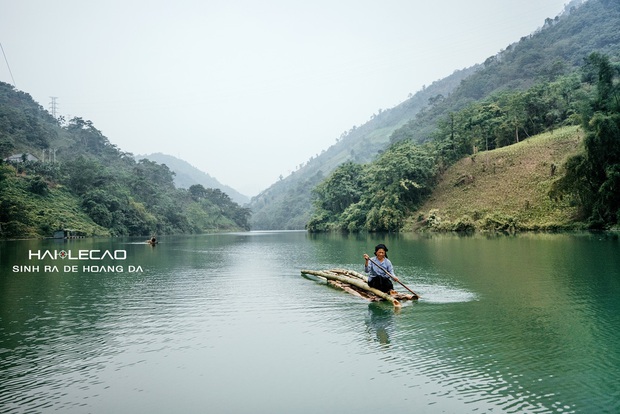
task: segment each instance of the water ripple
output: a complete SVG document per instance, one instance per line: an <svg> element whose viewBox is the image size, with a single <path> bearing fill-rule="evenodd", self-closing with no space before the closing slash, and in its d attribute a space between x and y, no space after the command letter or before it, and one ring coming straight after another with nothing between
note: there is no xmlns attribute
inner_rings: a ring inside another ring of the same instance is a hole
<svg viewBox="0 0 620 414"><path fill-rule="evenodd" d="M0 413L42 412L183 412L187 411L284 412L273 405L274 398L285 407L299 407L300 412L359 412L426 410L430 412L582 412L586 409L619 411L615 386L620 380L620 352L617 346L620 324L614 275L596 280L597 273L589 274L586 284L578 272L567 276L543 266L507 276L471 258L479 249L467 250L458 263L422 264L409 272L409 285L422 294L422 300L396 309L385 303L371 303L301 276L298 271L322 259L326 267L338 265L341 239L333 243L311 240L301 248L297 244L263 235L197 238L153 258L162 262L143 274L84 275L54 279L23 275L2 284L0 308ZM376 387L390 391L391 397L379 405L367 396ZM359 258L360 245L354 244L351 249ZM166 252L163 241L156 252ZM476 271L463 273L469 266Z"/></svg>

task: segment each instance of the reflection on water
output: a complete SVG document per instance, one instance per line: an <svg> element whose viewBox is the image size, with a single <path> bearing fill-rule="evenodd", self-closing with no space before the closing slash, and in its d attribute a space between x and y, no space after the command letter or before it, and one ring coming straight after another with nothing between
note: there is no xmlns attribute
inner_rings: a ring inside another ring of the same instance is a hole
<svg viewBox="0 0 620 414"><path fill-rule="evenodd" d="M394 313L399 312L398 308L394 308L394 305L378 302L371 302L368 306L368 313L367 322L368 330L381 345L390 345L390 335L394 329L393 324Z"/></svg>
<svg viewBox="0 0 620 414"><path fill-rule="evenodd" d="M0 250L0 413L45 412L154 412L309 413L324 412L464 412L620 412L616 386L620 379L620 303L620 253L618 238L595 235L526 235L514 237L475 237L395 235L311 235L303 232L259 232L162 238L156 248L135 240L95 239L61 243L50 241L3 242ZM387 242L397 275L423 297L396 310L386 303L371 303L301 275L299 269L345 267L361 271L362 255L379 242ZM125 266L141 266L143 272L13 272L13 265L28 265L27 252L31 249L126 249ZM389 390L389 399L377 399L368 391Z"/></svg>

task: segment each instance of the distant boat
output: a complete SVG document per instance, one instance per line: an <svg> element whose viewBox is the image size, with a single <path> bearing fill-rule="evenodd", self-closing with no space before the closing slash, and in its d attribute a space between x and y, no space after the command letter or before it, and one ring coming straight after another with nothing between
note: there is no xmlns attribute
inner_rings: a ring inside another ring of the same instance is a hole
<svg viewBox="0 0 620 414"><path fill-rule="evenodd" d="M155 245L159 243L158 242L156 238L155 237L151 237L153 238L147 240L146 243L151 245Z"/></svg>

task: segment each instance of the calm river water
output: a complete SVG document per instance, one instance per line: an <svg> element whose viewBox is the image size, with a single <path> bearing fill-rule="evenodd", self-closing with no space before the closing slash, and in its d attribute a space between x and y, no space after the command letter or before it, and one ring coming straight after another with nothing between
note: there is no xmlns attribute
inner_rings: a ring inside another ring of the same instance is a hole
<svg viewBox="0 0 620 414"><path fill-rule="evenodd" d="M67 241L17 241L0 243L0 413L378 413L469 413L474 412L591 413L620 413L620 242L617 235L581 234L458 237L453 235L311 235L304 232L255 232L193 236L162 237L159 245L151 247L136 239L90 239ZM423 298L398 310L385 303L369 303L299 273L301 269L349 268L362 271L362 253L372 254L375 243L386 242L397 275Z"/></svg>

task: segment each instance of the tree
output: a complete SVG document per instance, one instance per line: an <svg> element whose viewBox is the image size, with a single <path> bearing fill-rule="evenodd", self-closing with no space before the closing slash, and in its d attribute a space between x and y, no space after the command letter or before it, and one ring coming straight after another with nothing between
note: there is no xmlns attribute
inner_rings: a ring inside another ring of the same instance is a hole
<svg viewBox="0 0 620 414"><path fill-rule="evenodd" d="M72 191L79 195L86 193L90 188L103 186L113 179L106 169L97 160L88 158L82 155L72 160L65 162L62 167L62 171L65 178L63 181L70 187Z"/></svg>
<svg viewBox="0 0 620 414"><path fill-rule="evenodd" d="M188 190L194 200L199 201L197 200L205 199L207 196L207 191L204 186L200 184L196 184L191 186L190 186Z"/></svg>
<svg viewBox="0 0 620 414"><path fill-rule="evenodd" d="M580 207L584 217L588 219L591 227L602 228L619 222L620 218L620 111L618 86L614 81L617 72L613 71L608 57L592 53L587 61L598 68L598 75L589 79L596 79L596 96L590 103L592 115L584 118L588 121L583 125L586 132L584 140L584 153L573 156L565 164L565 174L555 182L550 194L554 198L566 195L572 196ZM586 71L592 70L586 66Z"/></svg>
<svg viewBox="0 0 620 414"><path fill-rule="evenodd" d="M319 209L327 213L334 218L345 211L347 207L359 201L363 192L365 191L365 186L363 180L363 166L351 162L347 162L337 167L330 177L313 189L315 202L315 206Z"/></svg>
<svg viewBox="0 0 620 414"><path fill-rule="evenodd" d="M371 231L396 231L401 228L408 213L417 207L431 192L436 178L437 170L436 159L430 146L423 147L406 140L392 146L369 168L368 173L371 177L368 190L369 208L366 223L366 228Z"/></svg>
<svg viewBox="0 0 620 414"><path fill-rule="evenodd" d="M366 191L367 187L365 183L365 170L362 165L351 162L347 162L337 167L328 178L324 180L313 189L312 194L315 211L306 225L307 229L312 232L325 231L331 228L339 228L343 230L349 230L349 226L351 219L349 210L358 203ZM365 221L365 214L363 213L364 219L361 224Z"/></svg>
<svg viewBox="0 0 620 414"><path fill-rule="evenodd" d="M375 162L367 165L361 165L350 162L342 164L326 179L316 187L313 193L315 198L314 203L315 211L306 228L311 231L324 231L332 229L338 229L346 231L398 231L403 225L407 214L417 207L430 193L435 181L438 170L433 145L422 146L412 143L409 139L392 144Z"/></svg>
<svg viewBox="0 0 620 414"><path fill-rule="evenodd" d="M3 133L0 128L0 163L6 158L14 151L15 145L12 138Z"/></svg>
<svg viewBox="0 0 620 414"><path fill-rule="evenodd" d="M596 81L597 89L597 95L596 99L592 104L594 111L603 111L603 112L611 110L614 105L618 106L618 92L613 82L615 71L610 62L607 56L596 53L591 53L586 60L586 66L591 66L595 68L597 75Z"/></svg>
<svg viewBox="0 0 620 414"><path fill-rule="evenodd" d="M40 176L35 176L30 180L29 189L32 193L37 194L43 196L47 195L49 191L48 186L44 179Z"/></svg>

